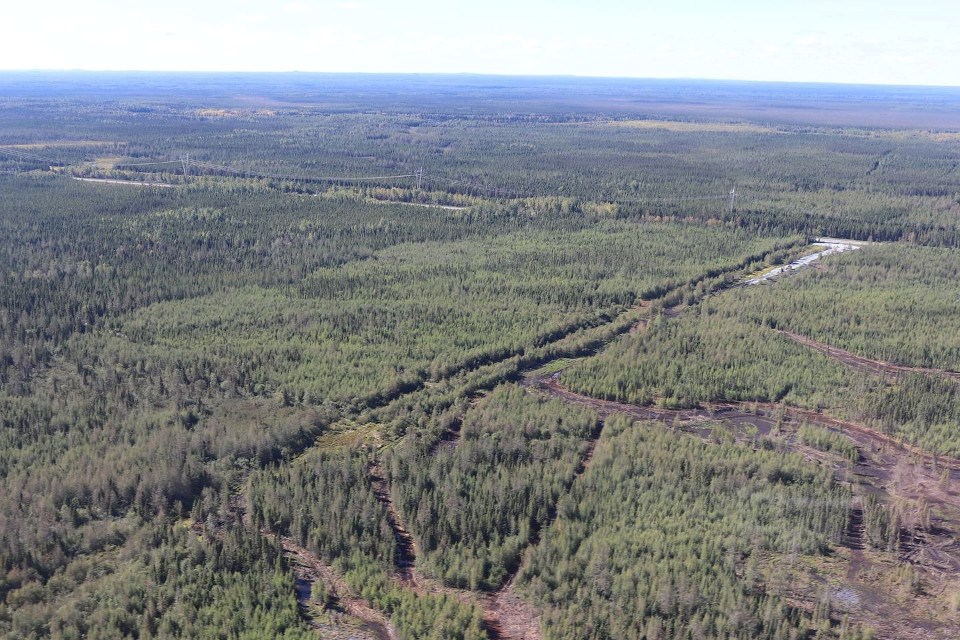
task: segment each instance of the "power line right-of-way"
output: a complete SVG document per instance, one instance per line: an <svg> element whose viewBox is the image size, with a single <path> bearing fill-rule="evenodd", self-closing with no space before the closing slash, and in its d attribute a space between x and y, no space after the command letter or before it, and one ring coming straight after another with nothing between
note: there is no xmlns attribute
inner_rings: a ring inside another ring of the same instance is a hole
<svg viewBox="0 0 960 640"><path fill-rule="evenodd" d="M432 176L428 177L422 166L411 173L385 175L325 176L293 175L236 168L216 163L191 159L188 153L175 160L156 160L140 162L117 162L117 168L173 165L181 164L184 176L189 175L188 167L209 171L231 174L244 177L307 182L349 182L414 178L418 191L425 182L437 184L442 183L450 186L454 185L495 198L523 198L532 196L512 192L507 189L465 180ZM613 198L604 201L614 204L646 204L688 201L729 200L732 211L736 191L732 188L727 195L686 196L639 198ZM46 156L27 152L11 147L0 147L0 154L28 162L45 162L51 165L63 165L62 161Z"/></svg>

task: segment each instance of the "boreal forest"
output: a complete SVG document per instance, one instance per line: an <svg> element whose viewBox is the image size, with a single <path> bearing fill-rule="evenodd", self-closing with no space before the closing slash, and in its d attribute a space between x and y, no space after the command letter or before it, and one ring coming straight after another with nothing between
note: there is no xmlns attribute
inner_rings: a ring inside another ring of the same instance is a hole
<svg viewBox="0 0 960 640"><path fill-rule="evenodd" d="M947 640L960 634L960 90L800 84L436 75L0 73L0 638L22 639L639 640Z"/></svg>

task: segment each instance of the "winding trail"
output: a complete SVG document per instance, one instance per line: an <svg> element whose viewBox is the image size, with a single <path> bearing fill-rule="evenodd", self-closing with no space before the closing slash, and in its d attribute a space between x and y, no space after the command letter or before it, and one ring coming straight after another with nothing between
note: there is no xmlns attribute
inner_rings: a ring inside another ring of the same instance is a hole
<svg viewBox="0 0 960 640"><path fill-rule="evenodd" d="M877 581L877 573L892 571L876 560L877 554L866 549L861 496L868 492L886 495L885 502L901 506L901 541L896 561L911 566L935 592L950 588L960 576L960 460L927 454L858 423L839 420L818 412L767 403L728 402L712 405L710 409L699 408L672 410L597 399L576 393L560 385L556 374L527 381L528 390L592 409L604 416L624 414L640 420L656 421L709 441L710 431L699 426L709 422L754 428L762 434L780 433L777 440L789 449L832 468L838 482L851 484L854 495L846 530L840 542L846 549L837 556L847 563L844 582L830 593L837 609L854 620L874 627L878 637L908 640L943 640L960 638L947 627L933 622L931 610L918 609L916 601L904 600ZM797 440L795 428L804 421L847 436L857 448L861 458L852 465L841 458L804 445ZM796 590L793 596L801 607L816 601L824 580L814 575L815 592ZM741 440L748 442L751 429L741 429ZM924 525L924 508L931 522ZM780 424L789 425L788 432L781 431Z"/></svg>
<svg viewBox="0 0 960 640"><path fill-rule="evenodd" d="M481 597L486 627L492 638L503 640L540 640L542 615L538 609L520 597L515 590L515 581L521 569L527 562L528 556L540 542L543 532L553 525L556 518L556 509L552 508L548 520L533 530L517 565L508 579L500 589ZM605 420L599 419L587 442L587 448L577 466L566 492L570 491L574 483L584 474L594 458L596 447L605 426Z"/></svg>
<svg viewBox="0 0 960 640"><path fill-rule="evenodd" d="M331 593L335 606L362 622L367 632L377 640L398 640L396 633L384 614L368 605L363 599L355 595L352 590L333 568L325 564L315 555L289 538L277 536L282 548L290 561L298 581L298 600L303 608L308 604L310 594L309 587L303 589L299 585L304 583L311 585L319 579Z"/></svg>
<svg viewBox="0 0 960 640"><path fill-rule="evenodd" d="M442 594L454 596L464 603L480 605L484 626L492 640L540 640L541 612L518 596L514 587L516 573L496 592L477 592L451 588L420 575L416 568L416 545L393 502L386 475L380 465L374 461L369 468L369 479L377 499L386 506L388 522L397 540L396 579L401 586L419 594ZM289 539L280 539L286 553L298 568L297 596L302 605L309 599L309 584L318 576L336 592L342 608L374 629L383 628L384 632L378 632L378 638L394 640L393 632L382 613L370 608L365 602L352 596L348 587L331 568ZM627 315L649 307L653 301L645 301L599 324L574 325L545 338L542 347L558 343L579 332L617 325ZM635 332L644 329L650 318L645 315L616 329L610 336L581 349L591 354L603 348L611 339L628 331ZM410 388L372 398L367 403L372 407L382 407L424 387L427 381L421 380ZM449 372L448 376L480 367L499 363L519 354L511 352L500 356L462 363ZM582 474L592 459L599 434L599 428L589 442L584 458L578 467L577 477ZM438 446L457 446L462 424L458 422L445 434ZM742 269L750 261L746 259L740 263L720 269L719 273L732 273ZM664 298L684 285L678 285L663 292L659 298ZM539 541L539 530L531 538L528 550Z"/></svg>
<svg viewBox="0 0 960 640"><path fill-rule="evenodd" d="M419 594L445 595L454 597L466 604L479 606L483 616L483 626L492 640L540 640L540 613L516 594L513 585L516 572L503 587L494 592L480 592L448 587L436 580L422 576L416 569L416 548L415 541L406 528L391 496L386 476L381 466L375 462L370 465L370 478L376 497L386 508L388 521L397 541L396 578L403 587Z"/></svg>
<svg viewBox="0 0 960 640"><path fill-rule="evenodd" d="M960 638L960 634L943 623L931 600L903 600L877 579L878 575L892 570L867 546L862 499L869 492L885 495L884 502L901 510L900 548L895 554L896 562L913 568L922 578L923 589L943 593L960 578L960 459L929 453L860 423L836 418L820 411L762 402L719 402L700 407L676 410L600 399L576 393L559 383L559 373L527 375L523 383L531 391L595 410L600 415L624 414L640 420L657 421L708 440L711 431L707 424L720 422L733 426L738 438L749 443L750 433L777 434L775 442L831 468L840 483L850 483L854 496L838 556L845 562L845 579L830 595L838 611L875 629L879 637L923 640ZM876 375L896 377L918 373L960 382L960 372L929 368L904 366L867 358L785 331L778 331L783 336L857 370ZM854 464L798 442L796 427L806 422L846 436L856 447L861 457ZM817 601L825 579L811 572L815 591L794 590L793 595L802 607ZM680 314L682 308L664 310L667 318ZM592 457L592 449L582 465L586 469Z"/></svg>
<svg viewBox="0 0 960 640"><path fill-rule="evenodd" d="M778 333L793 341L823 354L856 370L876 375L898 377L911 374L921 374L935 376L955 381L960 383L960 372L942 369L901 365L869 358L855 354L847 350L829 345L790 331L777 329Z"/></svg>
<svg viewBox="0 0 960 640"><path fill-rule="evenodd" d="M416 568L417 550L415 540L406 527L392 499L387 474L377 461L369 466L369 478L376 497L386 508L388 522L397 541L395 578L400 586L419 594L450 595L467 604L480 605L485 629L494 640L541 640L541 612L518 596L515 590L516 576L532 549L539 543L542 532L552 525L555 515L533 533L516 570L499 590L485 593L452 588L419 574ZM717 419L755 423L766 420L767 428L772 428L772 420L730 404L718 404L713 410L693 409L674 411L599 400L580 395L563 388L553 376L549 380L538 376L522 383L535 390L593 409L603 418L613 413L625 413L640 419L685 424ZM343 610L363 622L378 640L396 640L396 635L383 613L373 608L356 596L334 570L308 551L291 540L280 537L285 554L293 561L298 580L298 600L309 599L308 584L319 579L328 587ZM636 312L634 307L598 324L573 325L546 338L543 346L554 344L581 331L616 325L625 314ZM571 484L581 477L591 464L605 422L602 418L590 438ZM589 354L601 350L614 338L627 332L634 333L645 329L650 319L646 314L618 329L610 337L588 347ZM449 375L504 361L518 354L506 353L462 363L452 370ZM374 407L382 406L424 387L426 381L422 380L411 388L372 399L369 404ZM456 446L460 424L456 424L437 446ZM746 259L739 264L719 269L716 275L740 272L751 259ZM658 298L664 299L687 284L683 283L664 291ZM688 305L683 304L664 310L667 316L675 315ZM650 300L637 305L641 310L652 305ZM769 411L782 411L783 407L770 405ZM396 203L417 206L432 206L415 203ZM431 205L437 208L455 208L439 205Z"/></svg>
<svg viewBox="0 0 960 640"><path fill-rule="evenodd" d="M836 418L818 411L765 402L713 402L709 408L670 409L660 407L644 406L609 400L602 400L575 392L561 385L555 373L548 378L537 378L527 381L526 385L533 390L585 407L589 407L604 417L614 414L624 414L640 420L658 421L678 425L689 430L693 423L711 421L726 421L738 424L749 422L768 430L780 414L795 421L814 424L848 436L860 445L888 449L910 456L912 460L937 467L960 471L960 460L946 456L929 453L862 424Z"/></svg>
<svg viewBox="0 0 960 640"><path fill-rule="evenodd" d="M278 535L264 528L259 530L259 534L278 542L294 573L295 579L295 593L301 614L310 626L331 638L340 638L343 630L318 623L308 615L312 600L312 585L319 580L324 584L334 608L346 613L360 623L360 630L352 629L348 634L352 640L399 640L387 617L381 612L371 607L361 598L357 596L336 570L307 549L288 537ZM227 520L211 530L204 521L191 521L190 528L199 535L209 535L222 539L227 528L238 527L249 529L251 525L249 515L240 495L230 496Z"/></svg>
<svg viewBox="0 0 960 640"><path fill-rule="evenodd" d="M179 186L171 183L153 182L115 179L97 178L88 178L72 176L73 180L84 182L89 182L107 184L113 184L137 186L145 186L154 187L171 188Z"/></svg>
<svg viewBox="0 0 960 640"><path fill-rule="evenodd" d="M851 467L847 463L799 443L794 435L784 438L788 448L833 467L839 479L851 472L865 488L943 508L937 526L929 531L911 530L912 540L905 544L900 558L946 576L960 577L960 543L951 532L960 530L960 496L953 488L944 488L942 473L955 485L960 482L960 460L930 454L860 423L835 418L822 412L770 403L752 402L716 402L706 408L670 409L603 400L579 394L560 385L557 373L525 377L521 383L531 392L540 393L595 410L601 418L578 466L573 483L590 467L607 415L625 414L640 420L661 422L706 439L711 432L706 423L722 422L738 427L749 426L766 435L779 430L781 423L811 423L847 436L857 447L862 459ZM389 484L382 468L374 462L370 469L370 478L377 497L387 508L388 520L397 540L397 579L405 587L419 593L447 594L481 607L485 629L492 638L504 640L540 640L541 613L517 595L514 588L515 578L542 534L553 522L553 517L532 535L517 569L499 591L485 593L450 588L419 574L416 569L416 546L392 500ZM897 609L902 620L922 623L904 607L876 594L858 577L865 560L862 510L852 509L844 543L851 553L848 577L853 589L850 615L867 619L890 637L897 637L905 628L888 620L890 611ZM859 370L872 374L891 375L923 373L960 381L960 372L902 366L870 359L785 331L778 331L781 335ZM807 257L799 267L806 266L825 255L861 248L845 245ZM615 334L643 332L650 318L644 316ZM437 446L456 446L460 424L454 425ZM687 304L664 310L666 316L678 315ZM905 465L912 469L908 483L903 480ZM607 345L606 339L594 352Z"/></svg>

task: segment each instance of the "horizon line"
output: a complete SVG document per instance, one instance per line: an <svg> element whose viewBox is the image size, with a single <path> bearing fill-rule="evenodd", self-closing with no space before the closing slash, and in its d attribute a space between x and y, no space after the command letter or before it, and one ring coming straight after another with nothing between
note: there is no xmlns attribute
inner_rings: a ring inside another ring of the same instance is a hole
<svg viewBox="0 0 960 640"><path fill-rule="evenodd" d="M960 85L938 84L912 84L844 81L726 78L691 76L640 76L563 74L559 73L523 74L459 71L455 72L385 71L346 71L286 70L207 70L165 69L112 69L60 68L0 69L0 74L118 74L188 75L278 75L375 76L423 76L446 77L452 76L475 77L604 80L740 83L763 84L848 86L900 88L960 89Z"/></svg>

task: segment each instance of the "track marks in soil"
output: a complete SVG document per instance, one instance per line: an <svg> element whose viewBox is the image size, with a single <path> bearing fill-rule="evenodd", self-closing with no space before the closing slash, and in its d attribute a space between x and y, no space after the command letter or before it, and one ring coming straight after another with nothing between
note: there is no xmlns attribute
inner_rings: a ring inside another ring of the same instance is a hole
<svg viewBox="0 0 960 640"><path fill-rule="evenodd" d="M539 624L540 612L518 597L513 588L513 577L498 591L491 593L476 592L448 587L435 580L420 575L416 568L416 547L413 538L406 528L393 502L384 470L376 461L370 465L370 478L376 498L386 507L388 521L397 540L396 577L402 586L420 594L449 595L467 604L476 604L481 608L485 629L493 640L540 640Z"/></svg>
<svg viewBox="0 0 960 640"><path fill-rule="evenodd" d="M921 374L935 376L960 382L960 372L942 369L900 365L864 357L843 349L819 342L796 333L784 330L776 330L779 334L801 345L808 347L858 371L876 375L897 377L910 374Z"/></svg>
<svg viewBox="0 0 960 640"><path fill-rule="evenodd" d="M439 451L443 449L455 449L459 442L461 437L461 433L463 425L463 418L458 416L451 424L441 435L440 439L436 443L430 450L429 455L433 456Z"/></svg>
<svg viewBox="0 0 960 640"><path fill-rule="evenodd" d="M400 515L393 502L384 470L377 462L371 464L369 471L369 476L375 496L385 507L387 512L387 519L396 540L397 546L395 562L399 578L404 585L413 588L417 588L418 582L415 570L416 554L416 549L414 540L403 524Z"/></svg>
<svg viewBox="0 0 960 640"><path fill-rule="evenodd" d="M376 498L386 507L388 521L395 535L398 547L396 560L397 578L406 587L418 593L428 593L452 595L465 602L478 604L482 610L484 627L494 640L541 640L540 628L541 612L518 595L515 589L515 579L526 558L526 554L538 544L543 530L553 524L556 514L552 513L550 519L531 533L530 540L517 568L502 587L494 592L485 593L456 589L444 586L434 580L423 577L416 570L416 547L413 538L404 525L401 517L393 502L385 472L377 461L370 465L370 478ZM605 424L604 420L599 419L586 444L586 449L571 480L571 487L590 465Z"/></svg>
<svg viewBox="0 0 960 640"><path fill-rule="evenodd" d="M541 612L520 597L515 590L515 581L520 569L526 562L527 555L539 544L543 531L551 526L557 517L554 508L547 522L533 531L518 565L504 585L498 590L481 598L487 626L493 637L500 640L540 640L541 636L540 626ZM606 421L599 419L587 443L586 450L577 467L568 490L585 472L593 460L597 445Z"/></svg>
<svg viewBox="0 0 960 640"><path fill-rule="evenodd" d="M519 597L516 593L514 587L515 574L502 588L495 592L481 596L480 601L484 611L484 622L490 636L497 640L540 640L541 636L540 628L541 614L537 609Z"/></svg>
<svg viewBox="0 0 960 640"><path fill-rule="evenodd" d="M384 614L368 605L364 600L356 596L335 570L321 561L318 557L286 537L277 537L285 554L290 561L297 578L311 584L320 580L332 594L335 606L362 622L371 636L379 640L397 640L398 637ZM298 600L303 604L302 595L298 587Z"/></svg>
<svg viewBox="0 0 960 640"><path fill-rule="evenodd" d="M575 393L559 384L557 378L542 378L529 381L530 390L593 409L603 416L620 413L642 420L657 421L705 438L709 432L698 428L698 423L717 421L739 426L748 423L769 434L781 420L794 425L804 422L815 424L847 436L861 452L861 458L852 468L843 460L810 450L789 437L782 439L787 446L833 467L838 479L851 478L857 490L842 543L845 548L840 555L847 558L844 572L835 578L845 579L845 586L836 593L837 605L852 618L872 625L884 638L931 639L960 638L960 634L937 630L933 605L924 593L907 605L879 577L895 571L894 561L910 566L921 574L924 585L933 593L939 593L960 579L960 474L960 460L927 454L862 425L836 419L818 412L767 403L718 403L707 409L672 410L600 400ZM934 514L931 527L924 529L910 518L902 525L900 550L878 565L876 552L867 549L860 494L863 490L887 494L889 502L904 505L926 505ZM810 595L798 592L794 595L805 603Z"/></svg>

